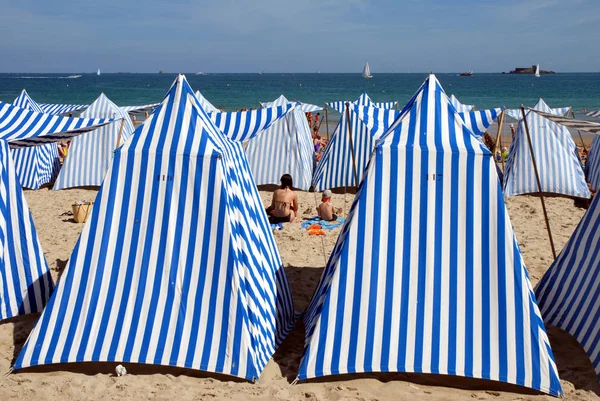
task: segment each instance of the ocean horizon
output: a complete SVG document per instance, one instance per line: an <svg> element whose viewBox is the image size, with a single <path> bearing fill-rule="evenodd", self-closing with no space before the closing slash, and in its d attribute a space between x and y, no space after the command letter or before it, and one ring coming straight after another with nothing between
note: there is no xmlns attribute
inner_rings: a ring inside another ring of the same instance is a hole
<svg viewBox="0 0 600 401"><path fill-rule="evenodd" d="M365 91L375 102L398 101L401 106L407 103L429 73L374 73L373 79L364 79L357 73L208 73L201 75L186 72L186 77L194 90L200 90L206 98L216 106L229 111L244 108L258 108L260 102L272 101L283 93L288 99L321 105L326 102L342 100L354 100ZM462 103L475 105L479 109L502 107L514 108L522 105L533 106L541 96L552 107L570 106L577 112L585 108L589 110L600 108L600 73L561 73L543 75L539 78L529 75L493 73L477 73L471 77L461 77L456 73L442 73L436 74L448 95L455 94ZM118 105L126 106L160 102L178 73L160 73L48 73L0 73L0 100L11 103L24 88L33 99L40 103L90 104L103 92Z"/></svg>

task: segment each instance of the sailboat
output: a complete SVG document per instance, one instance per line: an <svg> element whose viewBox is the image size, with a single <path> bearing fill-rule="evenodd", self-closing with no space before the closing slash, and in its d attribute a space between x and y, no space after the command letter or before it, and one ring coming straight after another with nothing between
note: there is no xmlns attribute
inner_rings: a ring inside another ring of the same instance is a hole
<svg viewBox="0 0 600 401"><path fill-rule="evenodd" d="M535 73L535 77L538 77L539 79L540 75L540 65L538 64L537 63Z"/></svg>
<svg viewBox="0 0 600 401"><path fill-rule="evenodd" d="M100 76L101 74L101 72L99 68L97 71L97 76Z"/></svg>
<svg viewBox="0 0 600 401"><path fill-rule="evenodd" d="M365 64L362 74L362 77L366 79L368 79L373 78L372 74L371 74L369 65L368 60Z"/></svg>

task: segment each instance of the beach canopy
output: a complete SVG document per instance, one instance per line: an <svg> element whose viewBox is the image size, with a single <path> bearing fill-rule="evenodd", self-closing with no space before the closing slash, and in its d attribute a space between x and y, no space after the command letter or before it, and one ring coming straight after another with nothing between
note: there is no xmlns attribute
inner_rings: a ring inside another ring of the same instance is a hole
<svg viewBox="0 0 600 401"><path fill-rule="evenodd" d="M44 113L54 115L58 115L70 113L77 111L80 111L88 107L90 105L83 105L61 104L39 104Z"/></svg>
<svg viewBox="0 0 600 401"><path fill-rule="evenodd" d="M454 94L453 93L450 97L450 102L455 108L459 113L464 113L472 111L474 109L474 105L469 105L463 104L456 98Z"/></svg>
<svg viewBox="0 0 600 401"><path fill-rule="evenodd" d="M564 116L571 111L571 107L551 108L540 98L536 106L533 107L533 109L544 112L544 111L550 114L557 116ZM507 109L505 114L513 119L518 120L522 120L522 113L520 109ZM544 103L543 110L540 110L537 105L541 103Z"/></svg>
<svg viewBox="0 0 600 401"><path fill-rule="evenodd" d="M100 186L111 163L115 149L127 141L134 130L134 126L127 112L117 106L103 93L81 114L81 118L100 118L117 120L112 123L73 138L59 175L52 189L57 190L68 188L87 186Z"/></svg>
<svg viewBox="0 0 600 401"><path fill-rule="evenodd" d="M593 140L590 148L588 154L587 160L585 166L585 170L586 180L590 185L591 189L594 191L598 191L600 188L600 136L595 136Z"/></svg>
<svg viewBox="0 0 600 401"><path fill-rule="evenodd" d="M154 109L160 105L160 103L155 103L153 104L142 105L134 106L124 106L120 107L124 112L131 113L138 113L143 112L150 111Z"/></svg>
<svg viewBox="0 0 600 401"><path fill-rule="evenodd" d="M11 153L14 163L14 167L22 187L33 189L38 189L42 186L55 180L61 167L56 142L42 145L16 149L11 149ZM18 107L39 113L43 113L41 108L28 94L24 89L12 104Z"/></svg>
<svg viewBox="0 0 600 401"><path fill-rule="evenodd" d="M229 140L215 126L200 105L184 76L179 74L161 105L116 152L97 197L92 211L53 295L15 362L15 369L47 364L94 361L138 363L181 367L225 374L252 380L257 378L295 321L290 290L262 202L251 174L241 143Z"/></svg>
<svg viewBox="0 0 600 401"><path fill-rule="evenodd" d="M68 139L86 132L92 131L104 125L111 123L113 119L71 118L39 113L34 111L24 109L4 102L0 102L0 140L4 140L8 142L9 146L13 148L33 146L56 142Z"/></svg>
<svg viewBox="0 0 600 401"><path fill-rule="evenodd" d="M254 137L268 128L274 123L291 111L295 107L291 102L285 105L256 110L252 110L237 112L214 112L210 113L210 118L220 130L228 137L233 140L243 142L248 140Z"/></svg>
<svg viewBox="0 0 600 401"><path fill-rule="evenodd" d="M301 380L336 374L375 372L408 372L452 375L506 382L558 396L562 391L550 346L506 208L491 153L463 123L434 75L430 75L409 103L402 114L377 143L344 226L304 317L306 340L298 376Z"/></svg>
<svg viewBox="0 0 600 401"><path fill-rule="evenodd" d="M282 93L277 99L272 102L261 102L261 107L266 108L277 106L283 106L289 103L295 104L295 101L289 101ZM310 112L316 112L324 109L323 107L311 104L305 103L300 102L299 106L295 106L303 112L307 113Z"/></svg>
<svg viewBox="0 0 600 401"><path fill-rule="evenodd" d="M314 148L310 128L300 103L295 103L292 110L258 135L247 142L246 153L253 176L257 185L274 184L279 184L282 174L290 174L293 178L294 187L303 190L309 190L311 186L314 162Z"/></svg>
<svg viewBox="0 0 600 401"><path fill-rule="evenodd" d="M600 123L594 122L593 121L579 120L572 118L556 115L549 113L530 108L530 110L538 114L544 118L558 124L575 130L582 131L596 135L600 135Z"/></svg>
<svg viewBox="0 0 600 401"><path fill-rule="evenodd" d="M219 112L221 111L217 108L209 101L203 96L199 90L195 91L195 95L200 104L205 111L209 113L215 112Z"/></svg>
<svg viewBox="0 0 600 401"><path fill-rule="evenodd" d="M340 113L345 113L346 104L361 106L371 106L386 109L393 109L397 107L398 103L397 101L387 102L381 102L379 103L373 102L366 92L362 93L357 100L353 102L351 101L342 101L330 102L326 103L327 106L335 110Z"/></svg>
<svg viewBox="0 0 600 401"><path fill-rule="evenodd" d="M350 113L343 112L337 126L332 135L315 170L313 182L316 191L321 191L332 188L357 186L364 170L373 148L375 139L371 130L375 127L381 128L390 125L398 114L397 110L375 107L366 94L354 102L348 104ZM366 124L360 117L360 113L365 113L370 122ZM356 175L354 168L356 164Z"/></svg>
<svg viewBox="0 0 600 401"><path fill-rule="evenodd" d="M577 340L588 355L600 380L600 220L600 198L595 196L590 206L566 245L538 284L535 291L539 306L546 325L556 326L569 333Z"/></svg>
<svg viewBox="0 0 600 401"><path fill-rule="evenodd" d="M527 111L527 121L537 168L543 192L572 197L591 198L576 146L567 128L551 121L532 111ZM524 123L521 119L510 147L509 154L506 164L504 178L504 195L509 196L515 196L524 194L535 193L539 192ZM553 110L541 99L533 109L549 114L554 114Z"/></svg>
<svg viewBox="0 0 600 401"><path fill-rule="evenodd" d="M43 310L53 289L53 284L48 266L36 232L30 211L14 167L9 148L6 142L0 140L0 314L0 320L31 313L37 313Z"/></svg>
<svg viewBox="0 0 600 401"><path fill-rule="evenodd" d="M466 112L459 112L459 116L460 115L465 125L476 135L480 137L484 135L488 128L500 115L503 109L501 108L494 108L492 109L482 110Z"/></svg>

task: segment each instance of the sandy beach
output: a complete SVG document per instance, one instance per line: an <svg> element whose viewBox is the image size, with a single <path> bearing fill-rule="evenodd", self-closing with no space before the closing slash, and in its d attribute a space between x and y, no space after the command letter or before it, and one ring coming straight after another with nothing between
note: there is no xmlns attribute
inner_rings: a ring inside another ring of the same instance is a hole
<svg viewBox="0 0 600 401"><path fill-rule="evenodd" d="M292 385L302 353L304 334L303 325L299 323L269 363L258 383L253 384L225 377L188 370L126 364L129 374L123 377L114 376L115 364L77 364L30 369L0 378L0 400L63 400L104 399L108 400L159 399L201 400L210 399L249 400L393 400L404 399L449 400L467 399L530 400L553 399L521 388L497 383L452 377L401 374L385 375L372 374L330 378ZM80 189L55 192L47 189L25 192L45 254L55 280L59 278L83 227L72 220L71 205L76 200L95 200L96 191ZM323 237L310 236L301 227L301 219L276 232L275 236L288 276L297 310L303 310L308 303L341 228L330 231ZM539 200L534 197L524 196L507 199L508 209L533 285L542 277L552 260ZM559 329L549 328L549 334L566 398L573 400L600 400L600 386L587 356L574 339ZM0 324L0 373L7 373L38 317L33 315L13 319ZM557 249L562 249L585 211L574 207L572 199L550 198L547 203ZM315 215L315 193L299 192L301 218ZM346 215L354 195L334 194L334 205L343 209ZM261 190L263 202L269 204L271 193Z"/></svg>

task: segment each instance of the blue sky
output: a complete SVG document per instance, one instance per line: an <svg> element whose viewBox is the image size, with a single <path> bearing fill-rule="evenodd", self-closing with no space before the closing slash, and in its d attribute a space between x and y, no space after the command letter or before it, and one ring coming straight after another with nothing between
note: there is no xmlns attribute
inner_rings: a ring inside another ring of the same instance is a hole
<svg viewBox="0 0 600 401"><path fill-rule="evenodd" d="M161 69L171 72L315 72L356 72L361 70L365 60L369 60L373 72L457 72L472 69L478 72L508 71L514 67L540 63L542 68L565 72L600 72L600 55L595 44L600 32L600 0L380 0L257 0L253 1L229 0L146 0L139 2L124 0L103 0L96 2L65 0L0 0L0 72L90 72L100 68L105 72L156 72Z"/></svg>

